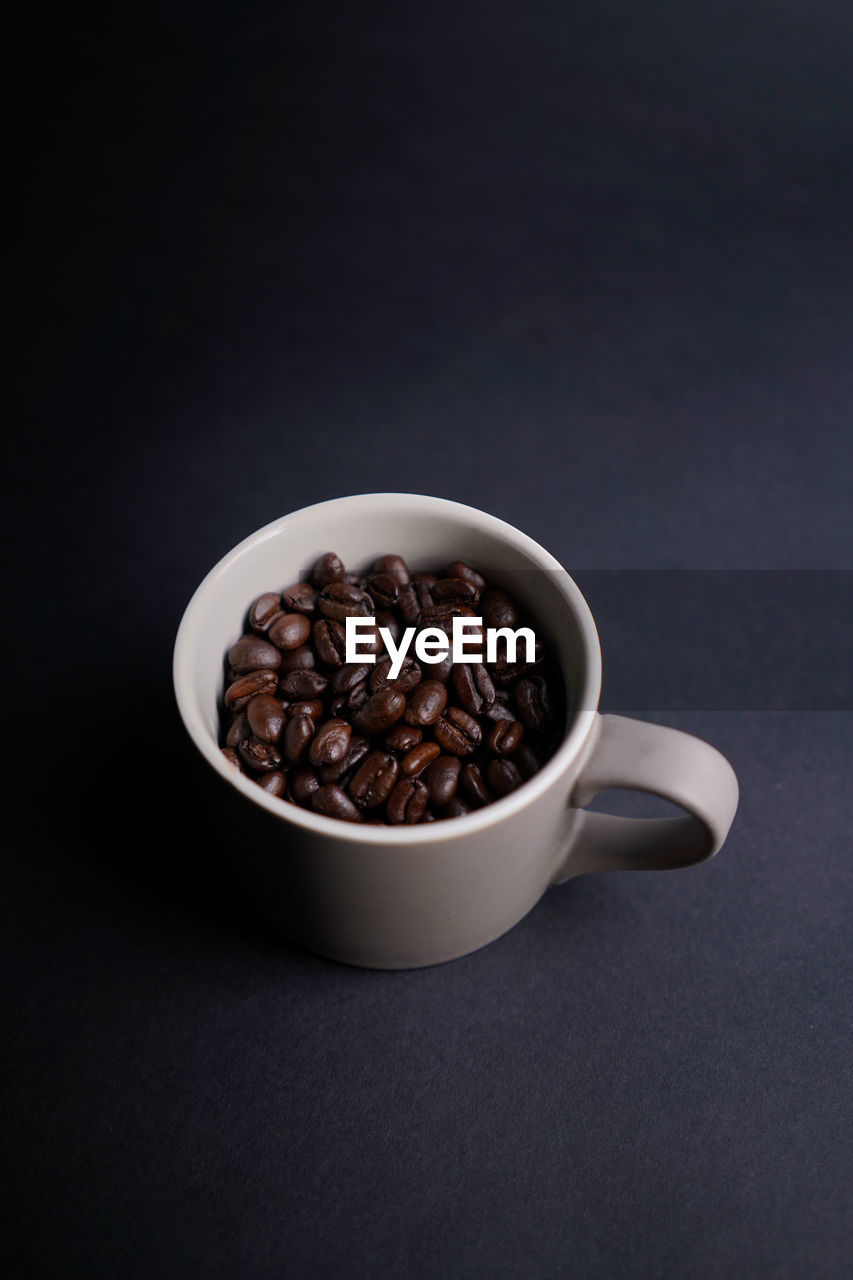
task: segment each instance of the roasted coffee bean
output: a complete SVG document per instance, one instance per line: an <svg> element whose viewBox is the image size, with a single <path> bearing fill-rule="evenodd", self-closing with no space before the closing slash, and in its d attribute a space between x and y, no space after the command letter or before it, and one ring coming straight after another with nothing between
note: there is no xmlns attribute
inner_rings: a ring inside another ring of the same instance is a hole
<svg viewBox="0 0 853 1280"><path fill-rule="evenodd" d="M386 809L389 822L395 825L417 823L423 816L429 800L429 793L425 784L418 779L405 778L397 783L389 795Z"/></svg>
<svg viewBox="0 0 853 1280"><path fill-rule="evenodd" d="M343 576L342 581L362 589L366 587L366 579L364 575L351 571L346 571Z"/></svg>
<svg viewBox="0 0 853 1280"><path fill-rule="evenodd" d="M302 757L314 736L315 728L313 720L307 716L296 716L287 721L281 740L281 750L283 758L288 764L292 764Z"/></svg>
<svg viewBox="0 0 853 1280"><path fill-rule="evenodd" d="M429 790L431 803L437 807L441 807L449 803L456 793L461 769L461 761L459 757L452 755L440 755L429 766L424 776L424 780Z"/></svg>
<svg viewBox="0 0 853 1280"><path fill-rule="evenodd" d="M273 745L252 737L239 743L238 751L245 764L253 771L257 772L278 769L282 762L281 757Z"/></svg>
<svg viewBox="0 0 853 1280"><path fill-rule="evenodd" d="M262 669L248 672L242 675L227 688L224 697L225 706L230 710L237 711L246 706L251 699L261 693L275 693L278 686L278 671L269 669Z"/></svg>
<svg viewBox="0 0 853 1280"><path fill-rule="evenodd" d="M421 728L404 724L396 724L385 736L384 741L387 748L392 751L406 753L419 744L423 738L423 732Z"/></svg>
<svg viewBox="0 0 853 1280"><path fill-rule="evenodd" d="M518 615L516 607L511 597L504 591L492 587L483 592L480 602L481 611L485 626L497 629L505 627L515 629L518 624Z"/></svg>
<svg viewBox="0 0 853 1280"><path fill-rule="evenodd" d="M393 663L390 657L384 659L377 663L370 677L370 687L372 692L387 687L391 687L403 693L408 693L418 685L422 678L422 671L418 661L408 656L403 661L398 675L392 678L390 673Z"/></svg>
<svg viewBox="0 0 853 1280"><path fill-rule="evenodd" d="M288 673L297 670L309 670L314 668L316 664L315 652L310 644L304 644L295 649L282 651L279 672L280 680Z"/></svg>
<svg viewBox="0 0 853 1280"><path fill-rule="evenodd" d="M314 622L312 632L312 639L314 647L321 660L329 666L339 668L345 663L346 641L345 628L341 623L327 619L320 619Z"/></svg>
<svg viewBox="0 0 853 1280"><path fill-rule="evenodd" d="M281 595L281 604L285 612L295 612L307 615L313 615L316 611L318 592L309 582L304 581L295 583L283 591Z"/></svg>
<svg viewBox="0 0 853 1280"><path fill-rule="evenodd" d="M464 562L458 560L448 564L445 575L448 578L460 578L469 582L477 588L478 593L482 593L487 587L486 579L469 565Z"/></svg>
<svg viewBox="0 0 853 1280"><path fill-rule="evenodd" d="M454 665L452 655L452 651L448 651L439 663L431 665L429 669L431 678L446 684L451 677Z"/></svg>
<svg viewBox="0 0 853 1280"><path fill-rule="evenodd" d="M313 585L319 590L331 584L344 578L345 566L338 556L334 552L329 552L318 559L312 568L311 578Z"/></svg>
<svg viewBox="0 0 853 1280"><path fill-rule="evenodd" d="M226 739L226 746L232 748L237 748L240 742L251 736L252 731L245 711L240 711L235 716L227 732Z"/></svg>
<svg viewBox="0 0 853 1280"><path fill-rule="evenodd" d="M366 588L374 602L376 608L380 610L388 610L394 607L397 601L398 584L392 575L380 573L367 579Z"/></svg>
<svg viewBox="0 0 853 1280"><path fill-rule="evenodd" d="M394 688L389 686L379 689L371 695L365 704L354 713L353 724L360 732L370 734L385 733L395 722L401 718L406 708L406 700L404 695Z"/></svg>
<svg viewBox="0 0 853 1280"><path fill-rule="evenodd" d="M380 611L374 616L378 634L382 629L388 631L395 646L399 644L403 629L400 619L393 613L386 611ZM379 647L376 651L377 653L383 651L386 643L379 633Z"/></svg>
<svg viewBox="0 0 853 1280"><path fill-rule="evenodd" d="M430 588L438 581L439 575L430 571L417 571L411 575L412 581L417 584L422 584Z"/></svg>
<svg viewBox="0 0 853 1280"><path fill-rule="evenodd" d="M343 623L347 617L365 617L373 614L374 608L371 598L366 591L345 582L336 581L323 588L318 598L318 607L324 616Z"/></svg>
<svg viewBox="0 0 853 1280"><path fill-rule="evenodd" d="M341 719L333 719L325 722L317 731L310 745L309 758L310 763L318 767L327 764L334 764L340 762L346 754L352 733L352 727L348 722Z"/></svg>
<svg viewBox="0 0 853 1280"><path fill-rule="evenodd" d="M504 756L512 755L521 743L524 735L524 726L520 721L511 719L502 719L495 722L489 732L487 742L489 749L497 755Z"/></svg>
<svg viewBox="0 0 853 1280"><path fill-rule="evenodd" d="M241 773L245 772L242 761L236 751L230 747L222 748L221 753L231 766Z"/></svg>
<svg viewBox="0 0 853 1280"><path fill-rule="evenodd" d="M404 624L407 626L416 624L421 608L416 585L412 581L398 585L398 596L397 603L401 613Z"/></svg>
<svg viewBox="0 0 853 1280"><path fill-rule="evenodd" d="M431 587L431 594L436 605L443 603L451 603L471 605L476 604L479 598L480 589L473 583L462 577L441 579Z"/></svg>
<svg viewBox="0 0 853 1280"><path fill-rule="evenodd" d="M361 681L352 687L347 694L347 706L349 710L353 711L357 710L364 705L370 695L366 681Z"/></svg>
<svg viewBox="0 0 853 1280"><path fill-rule="evenodd" d="M533 677L520 680L515 688L515 699L519 715L526 728L540 733L546 731L551 721L551 704L550 695L546 681L541 677Z"/></svg>
<svg viewBox="0 0 853 1280"><path fill-rule="evenodd" d="M505 691L498 691L494 702L485 712L486 717L491 721L516 720L517 718L514 712L503 699L512 696Z"/></svg>
<svg viewBox="0 0 853 1280"><path fill-rule="evenodd" d="M280 701L270 694L258 694L246 706L246 716L253 735L262 742L273 744L278 741L284 726L286 717Z"/></svg>
<svg viewBox="0 0 853 1280"><path fill-rule="evenodd" d="M423 742L404 756L400 765L403 774L409 777L416 777L434 761L439 757L441 748L434 742Z"/></svg>
<svg viewBox="0 0 853 1280"><path fill-rule="evenodd" d="M317 812L327 816L342 819L346 821L359 822L364 821L361 812L349 797L335 783L327 783L322 785L311 793L310 800L312 808Z"/></svg>
<svg viewBox="0 0 853 1280"><path fill-rule="evenodd" d="M471 812L471 808L457 795L445 806L443 812L448 818L457 817L463 817Z"/></svg>
<svg viewBox="0 0 853 1280"><path fill-rule="evenodd" d="M311 717L314 721L318 721L322 715L323 711L323 701L320 699L313 699L293 702L287 705L286 714L288 719L292 718L298 715L305 715Z"/></svg>
<svg viewBox="0 0 853 1280"><path fill-rule="evenodd" d="M468 763L462 768L460 776L460 785L467 794L472 802L477 806L482 806L488 804L492 798L484 779L480 767L474 763Z"/></svg>
<svg viewBox="0 0 853 1280"><path fill-rule="evenodd" d="M482 730L477 720L465 711L455 707L449 707L444 716L439 718L434 727L435 736L444 751L460 756L466 756L474 753L482 741Z"/></svg>
<svg viewBox="0 0 853 1280"><path fill-rule="evenodd" d="M301 613L293 612L284 614L270 625L267 634L271 643L281 650L294 650L305 644L311 633L311 623L308 617Z"/></svg>
<svg viewBox="0 0 853 1280"><path fill-rule="evenodd" d="M399 772L398 761L393 755L374 750L366 756L350 781L348 789L351 797L358 803L367 808L373 808L385 802L397 780Z"/></svg>
<svg viewBox="0 0 853 1280"><path fill-rule="evenodd" d="M231 667L236 673L241 674L261 669L278 669L281 662L281 654L274 645L257 635L245 635L229 649L228 658Z"/></svg>
<svg viewBox="0 0 853 1280"><path fill-rule="evenodd" d="M287 776L283 772L277 769L261 776L258 780L260 786L269 793L281 798L287 798L288 790Z"/></svg>
<svg viewBox="0 0 853 1280"><path fill-rule="evenodd" d="M366 738L353 734L346 753L342 760L336 763L324 765L320 771L320 782L335 782L343 787L348 777L352 775L369 750L369 744Z"/></svg>
<svg viewBox="0 0 853 1280"><path fill-rule="evenodd" d="M297 766L288 772L290 797L298 804L305 805L309 803L311 794L320 787L320 780L315 770L302 766Z"/></svg>
<svg viewBox="0 0 853 1280"><path fill-rule="evenodd" d="M357 685L366 681L371 669L370 664L346 664L333 673L330 683L332 690L336 693L346 693Z"/></svg>
<svg viewBox="0 0 853 1280"><path fill-rule="evenodd" d="M426 679L414 689L409 697L405 717L406 723L412 726L427 726L435 723L446 707L448 695L445 685L435 679Z"/></svg>
<svg viewBox="0 0 853 1280"><path fill-rule="evenodd" d="M453 669L452 678L457 697L465 710L472 715L482 714L495 702L495 693L494 684L484 663L456 663Z"/></svg>
<svg viewBox="0 0 853 1280"><path fill-rule="evenodd" d="M486 774L489 787L494 795L499 798L508 794L522 784L523 779L519 770L512 760L495 758L488 762Z"/></svg>
<svg viewBox="0 0 853 1280"><path fill-rule="evenodd" d="M373 568L373 574L386 574L392 577L397 585L401 585L410 582L410 575L408 567L404 559L400 555L390 554L378 558L375 562Z"/></svg>
<svg viewBox="0 0 853 1280"><path fill-rule="evenodd" d="M529 744L523 742L513 754L513 759L523 779L527 780L540 770L541 764L539 758Z"/></svg>
<svg viewBox="0 0 853 1280"><path fill-rule="evenodd" d="M280 683L280 690L286 697L294 699L304 699L315 698L324 693L328 686L327 678L315 670L296 670L288 673Z"/></svg>
<svg viewBox="0 0 853 1280"><path fill-rule="evenodd" d="M254 631L263 632L282 611L280 594L269 592L258 597L251 605L248 612L248 624Z"/></svg>

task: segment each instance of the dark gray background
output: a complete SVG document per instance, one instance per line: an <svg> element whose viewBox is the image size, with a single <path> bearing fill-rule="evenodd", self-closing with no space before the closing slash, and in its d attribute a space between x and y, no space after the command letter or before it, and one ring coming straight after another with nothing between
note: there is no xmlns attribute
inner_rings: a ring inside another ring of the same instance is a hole
<svg viewBox="0 0 853 1280"><path fill-rule="evenodd" d="M21 395L6 505L11 611L6 734L15 744L5 876L7 962L2 1125L15 1276L245 1280L804 1277L841 1278L853 1244L849 1143L850 791L849 603L853 306L853 16L844 3L603 3L586 4L193 5L33 14L16 62L14 191L24 215L13 249L26 281L16 306L13 381ZM604 709L656 717L712 740L736 766L743 798L729 841L713 863L682 873L590 876L553 891L508 935L472 957L419 973L360 972L315 959L282 943L234 896L187 783L190 761L171 701L169 654L181 611L202 575L236 541L279 514L326 497L394 487L467 501L521 526L575 571L598 618L605 651Z"/></svg>

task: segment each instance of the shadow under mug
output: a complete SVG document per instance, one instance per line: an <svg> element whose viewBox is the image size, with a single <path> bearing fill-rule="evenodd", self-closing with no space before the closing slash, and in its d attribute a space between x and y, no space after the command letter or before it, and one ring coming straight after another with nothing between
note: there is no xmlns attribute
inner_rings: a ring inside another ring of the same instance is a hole
<svg viewBox="0 0 853 1280"><path fill-rule="evenodd" d="M182 721L205 763L202 804L244 891L260 911L294 943L334 960L374 968L416 968L457 958L493 941L525 916L550 886L596 870L682 868L708 859L722 846L736 811L739 787L729 762L706 742L674 729L600 712L601 656L595 624L579 588L558 561L529 537L497 518L458 503L425 495L382 493L342 497L294 512L258 530L230 551L203 580L185 610L174 647L173 685ZM560 665L570 701L565 736L554 756L515 792L463 817L410 826L355 825L306 810L270 795L227 763L218 745L218 703L223 691L223 655L240 634L247 607L256 596L298 580L328 550L338 551L349 568L362 568L384 553L400 553L415 571L460 559L468 561L519 597ZM584 809L599 791L620 787L654 793L684 808L685 816L662 819L620 818Z"/></svg>

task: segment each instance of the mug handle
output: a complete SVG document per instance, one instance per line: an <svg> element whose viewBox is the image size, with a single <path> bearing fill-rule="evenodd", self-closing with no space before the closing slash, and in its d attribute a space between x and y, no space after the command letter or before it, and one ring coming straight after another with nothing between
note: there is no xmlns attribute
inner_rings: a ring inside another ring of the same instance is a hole
<svg viewBox="0 0 853 1280"><path fill-rule="evenodd" d="M578 810L568 853L564 852L551 881L555 885L581 874L605 870L668 869L690 866L710 858L722 846L737 809L739 791L735 772L723 755L705 741L676 729L607 713L597 716L585 758L568 802ZM603 789L628 788L655 794L683 807L689 816L660 819L625 818L588 811L584 807Z"/></svg>

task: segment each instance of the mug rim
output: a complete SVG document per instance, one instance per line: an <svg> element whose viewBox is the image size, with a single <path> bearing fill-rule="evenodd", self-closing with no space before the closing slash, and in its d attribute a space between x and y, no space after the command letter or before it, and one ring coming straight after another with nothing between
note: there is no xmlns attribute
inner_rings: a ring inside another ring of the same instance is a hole
<svg viewBox="0 0 853 1280"><path fill-rule="evenodd" d="M534 803L566 770L579 753L594 723L601 691L601 651L596 626L589 606L571 575L549 551L513 525L475 507L431 495L386 491L330 498L296 509L256 529L222 556L202 579L184 609L174 642L172 672L174 693L184 728L206 763L228 784L247 799L275 816L320 835L361 844L408 847L425 843L440 843L483 831ZM398 503L402 500L422 508L421 514L446 512L483 528L519 549L545 571L560 572L559 588L571 610L583 644L585 672L577 711L559 748L537 773L510 794L466 815L433 822L399 826L352 823L309 810L270 794L227 762L215 737L210 732L192 694L193 623L203 601L215 592L219 581L239 559L309 513L318 513L322 508L359 507Z"/></svg>

